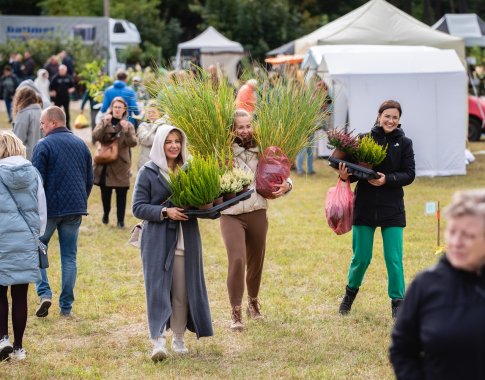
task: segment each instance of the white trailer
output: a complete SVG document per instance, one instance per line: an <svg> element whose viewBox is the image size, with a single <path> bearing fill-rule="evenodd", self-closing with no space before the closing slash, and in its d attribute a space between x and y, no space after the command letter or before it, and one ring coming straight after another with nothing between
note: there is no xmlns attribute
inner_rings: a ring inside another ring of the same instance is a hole
<svg viewBox="0 0 485 380"><path fill-rule="evenodd" d="M113 76L118 68L124 68L124 64L119 61L120 52L128 46L138 45L141 41L139 32L136 26L127 20L104 17L24 16L0 15L0 43L4 43L8 40L14 39L18 40L59 38L63 40L76 37L81 38L85 44L92 45L100 50L107 63L107 72Z"/></svg>

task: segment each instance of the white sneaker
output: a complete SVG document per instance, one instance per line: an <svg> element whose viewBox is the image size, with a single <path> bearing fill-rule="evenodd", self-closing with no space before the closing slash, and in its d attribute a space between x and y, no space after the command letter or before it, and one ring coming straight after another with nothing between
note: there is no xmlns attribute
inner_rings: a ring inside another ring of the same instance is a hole
<svg viewBox="0 0 485 380"><path fill-rule="evenodd" d="M1 339L0 340L0 361L2 361L8 359L10 354L13 352L13 347L7 335L6 335Z"/></svg>
<svg viewBox="0 0 485 380"><path fill-rule="evenodd" d="M166 341L165 337L160 337L157 339L152 339L153 347L153 349L151 357L152 361L156 362L161 361L167 358L168 357L168 353L166 347Z"/></svg>
<svg viewBox="0 0 485 380"><path fill-rule="evenodd" d="M20 349L16 349L10 354L10 358L14 360L25 360L26 358L26 351L22 348L18 348Z"/></svg>
<svg viewBox="0 0 485 380"><path fill-rule="evenodd" d="M185 345L183 340L177 340L173 339L171 345L172 351L173 351L178 354L187 354L188 352L188 350Z"/></svg>

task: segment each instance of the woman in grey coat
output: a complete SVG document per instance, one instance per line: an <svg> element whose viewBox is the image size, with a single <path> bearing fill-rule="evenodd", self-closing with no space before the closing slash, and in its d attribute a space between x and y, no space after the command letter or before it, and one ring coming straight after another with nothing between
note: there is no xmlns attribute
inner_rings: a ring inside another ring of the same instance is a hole
<svg viewBox="0 0 485 380"><path fill-rule="evenodd" d="M25 87L18 88L13 99L13 114L14 118L13 127L13 131L26 147L26 157L29 161L31 158L33 149L35 145L42 137L40 126L40 118L42 110L41 105L42 101L35 91L31 87Z"/></svg>
<svg viewBox="0 0 485 380"><path fill-rule="evenodd" d="M167 357L166 342L166 330L171 328L173 332L172 349L175 353L188 353L183 340L186 328L195 333L198 338L212 336L213 332L203 269L201 241L197 220L187 218L182 209L173 206L170 202L169 171L177 171L186 161L186 137L182 130L169 125L163 125L158 128L150 154L150 161L143 166L138 174L133 195L133 214L138 218L144 220L141 241L141 253L146 293L148 323L151 341L153 345L152 361L160 361Z"/></svg>

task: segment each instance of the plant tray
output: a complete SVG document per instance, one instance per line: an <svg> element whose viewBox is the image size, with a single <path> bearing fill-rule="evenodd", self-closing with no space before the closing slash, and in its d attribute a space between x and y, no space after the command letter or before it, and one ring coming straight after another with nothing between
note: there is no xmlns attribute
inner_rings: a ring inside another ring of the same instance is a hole
<svg viewBox="0 0 485 380"><path fill-rule="evenodd" d="M254 189L252 188L242 193L233 198L226 201L222 203L207 210L184 210L184 212L190 219L194 218L209 219L216 219L221 216L220 212L242 201L246 200L250 198L252 193L254 193Z"/></svg>
<svg viewBox="0 0 485 380"><path fill-rule="evenodd" d="M374 170L366 168L350 162L332 157L328 157L329 165L333 168L338 169L339 163L341 162L345 163L347 167L349 172L357 178L365 180L372 179L378 179L379 176Z"/></svg>

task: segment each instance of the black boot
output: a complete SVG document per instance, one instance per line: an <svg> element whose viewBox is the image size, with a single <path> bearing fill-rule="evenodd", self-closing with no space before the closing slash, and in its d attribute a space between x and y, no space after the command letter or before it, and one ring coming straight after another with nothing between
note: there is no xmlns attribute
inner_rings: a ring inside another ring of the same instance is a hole
<svg viewBox="0 0 485 380"><path fill-rule="evenodd" d="M339 308L339 314L342 315L346 315L350 313L352 305L359 290L359 288L355 289L352 289L347 286L346 287L346 293L342 300L342 301Z"/></svg>
<svg viewBox="0 0 485 380"><path fill-rule="evenodd" d="M397 318L397 315L400 307L403 301L402 299L392 299L391 302L392 318Z"/></svg>

